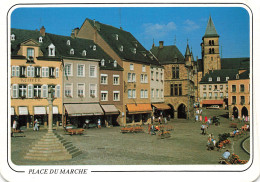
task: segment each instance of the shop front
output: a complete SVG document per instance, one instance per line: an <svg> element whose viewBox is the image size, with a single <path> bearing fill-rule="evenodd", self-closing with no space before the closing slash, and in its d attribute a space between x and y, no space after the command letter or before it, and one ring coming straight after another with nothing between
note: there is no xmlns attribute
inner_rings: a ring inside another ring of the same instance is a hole
<svg viewBox="0 0 260 182"><path fill-rule="evenodd" d="M151 123L151 119L152 109L151 104L127 104L126 106L127 111L126 118L126 124L144 124Z"/></svg>
<svg viewBox="0 0 260 182"><path fill-rule="evenodd" d="M62 116L63 115L59 114L58 110L58 106L53 106L53 125L57 125L57 127L60 126L62 126ZM47 107L47 114L49 114L49 107Z"/></svg>
<svg viewBox="0 0 260 182"><path fill-rule="evenodd" d="M117 126L119 125L117 121L117 119L120 113L118 109L113 105L101 105L102 109L103 109L105 114L104 116L104 120L105 126Z"/></svg>
<svg viewBox="0 0 260 182"><path fill-rule="evenodd" d="M153 109L154 113L154 116L157 117L161 116L166 117L168 117L169 116L171 111L171 107L169 105L162 103L158 103L156 104L152 104Z"/></svg>
<svg viewBox="0 0 260 182"><path fill-rule="evenodd" d="M27 126L25 127L29 128L30 117L29 116L28 107L26 106L19 106L18 109L19 116L18 119L19 127L23 126Z"/></svg>
<svg viewBox="0 0 260 182"><path fill-rule="evenodd" d="M13 122L16 118L17 121L17 115L15 113L15 108L13 107L11 107L11 127Z"/></svg>
<svg viewBox="0 0 260 182"><path fill-rule="evenodd" d="M93 124L97 124L97 123L99 119L101 120L104 115L104 113L100 105L98 104L64 104L65 108L65 121L66 121L65 125L70 124L74 125L78 127L83 127L84 122L87 120L88 120L90 125Z"/></svg>
<svg viewBox="0 0 260 182"><path fill-rule="evenodd" d="M35 106L34 109L34 116L33 121L36 121L36 119L38 123L41 127L45 126L46 128L47 124L47 119L46 110L45 106ZM33 127L34 125L36 123L33 123Z"/></svg>

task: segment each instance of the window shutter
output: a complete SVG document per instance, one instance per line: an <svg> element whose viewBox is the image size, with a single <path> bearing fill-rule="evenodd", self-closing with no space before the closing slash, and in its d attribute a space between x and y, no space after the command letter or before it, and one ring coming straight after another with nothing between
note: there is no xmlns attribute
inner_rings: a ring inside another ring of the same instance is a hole
<svg viewBox="0 0 260 182"><path fill-rule="evenodd" d="M19 76L19 66L16 66L16 76Z"/></svg>
<svg viewBox="0 0 260 182"><path fill-rule="evenodd" d="M34 77L34 67L31 67L31 76Z"/></svg>
<svg viewBox="0 0 260 182"><path fill-rule="evenodd" d="M28 66L27 69L27 77L30 77L31 75L30 68L32 67Z"/></svg>
<svg viewBox="0 0 260 182"><path fill-rule="evenodd" d="M33 96L33 85L28 85L28 98L32 98Z"/></svg>
<svg viewBox="0 0 260 182"><path fill-rule="evenodd" d="M45 77L45 68L43 66L42 71L42 77Z"/></svg>
<svg viewBox="0 0 260 182"><path fill-rule="evenodd" d="M56 76L58 79L59 75L59 68L57 66L56 71Z"/></svg>
<svg viewBox="0 0 260 182"><path fill-rule="evenodd" d="M47 90L47 85L43 85L42 89L43 87L42 96L44 98L48 97L47 96L47 94L48 88Z"/></svg>
<svg viewBox="0 0 260 182"><path fill-rule="evenodd" d="M16 67L14 66L12 66L12 76L15 76Z"/></svg>

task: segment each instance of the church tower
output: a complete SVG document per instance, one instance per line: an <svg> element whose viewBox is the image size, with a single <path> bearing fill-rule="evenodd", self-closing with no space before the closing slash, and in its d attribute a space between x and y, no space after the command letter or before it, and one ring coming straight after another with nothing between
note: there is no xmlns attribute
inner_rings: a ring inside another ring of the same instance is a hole
<svg viewBox="0 0 260 182"><path fill-rule="evenodd" d="M201 46L202 51L203 69L203 75L204 75L210 71L208 70L220 70L221 68L221 63L219 51L219 35L218 35L212 20L211 16L210 15L206 29L205 35L203 36Z"/></svg>

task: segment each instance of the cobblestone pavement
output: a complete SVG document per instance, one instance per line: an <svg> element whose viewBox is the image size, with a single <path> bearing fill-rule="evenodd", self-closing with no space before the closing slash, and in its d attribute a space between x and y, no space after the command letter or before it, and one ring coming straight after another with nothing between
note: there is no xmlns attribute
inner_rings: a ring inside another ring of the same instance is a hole
<svg viewBox="0 0 260 182"><path fill-rule="evenodd" d="M147 125L142 126L145 128L144 133L130 133L124 134L120 133L120 127L104 128L99 129L95 128L89 129L84 131L84 135L80 136L75 136L65 135L62 129L55 131L67 140L71 142L82 151L82 154L70 160L64 161L53 161L47 162L26 160L23 158L25 154L30 148L33 143L41 138L47 131L43 129L38 132L27 130L25 132L26 137L11 137L11 158L13 163L17 165L123 165L130 164L128 165L169 164L218 164L218 161L224 151L219 151L215 150L211 151L206 150L207 135L201 135L200 123L193 120L173 119L168 124L174 126L174 131L171 131L171 138L159 139L157 135L152 136L148 134L148 129ZM205 110L203 112L203 116L224 115L219 117L221 124L218 126L210 125L207 133L212 133L217 140L219 134L232 131L232 128L229 128L230 121L226 118L222 117L228 112L224 110ZM241 159L249 160L249 155L240 147L241 141L247 136L245 136L235 140L231 139L233 152L239 155ZM238 123L240 128L244 123Z"/></svg>

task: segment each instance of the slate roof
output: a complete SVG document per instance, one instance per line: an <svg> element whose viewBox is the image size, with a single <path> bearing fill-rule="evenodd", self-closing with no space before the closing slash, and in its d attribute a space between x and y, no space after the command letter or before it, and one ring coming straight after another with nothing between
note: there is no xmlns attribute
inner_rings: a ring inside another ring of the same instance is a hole
<svg viewBox="0 0 260 182"><path fill-rule="evenodd" d="M45 59L52 58L53 60L53 56L48 56L48 46L52 43L55 47L55 58L62 59L62 58L75 59L83 59L81 60L95 59L99 60L103 59L108 63L106 67L103 68L111 69L110 62L113 63L114 60L108 55L104 52L102 48L95 44L92 40L76 38L72 38L69 36L64 36L47 33L46 32L45 36L41 36L40 32L38 31L18 29L11 29L11 34L15 34L15 40L11 42L11 55L14 56L20 56L16 54L20 48L21 43L25 42L27 40L32 39L38 42L39 37L43 37L43 42L38 44L40 44L40 48L43 53L43 56L38 58L41 59ZM122 67L118 64L117 67L113 67L114 70L122 70ZM69 54L71 49L74 49L74 53L73 55ZM86 56L82 55L83 50L86 50ZM96 50L94 52L93 48L94 44L96 46ZM66 45L68 40L70 40L70 45Z"/></svg>
<svg viewBox="0 0 260 182"><path fill-rule="evenodd" d="M238 69L249 69L250 67L250 58L221 58L221 69L231 69L229 68Z"/></svg>
<svg viewBox="0 0 260 182"><path fill-rule="evenodd" d="M229 79L234 79L236 75L237 73L238 75L238 69L227 69L223 70L217 70L211 71L203 76L200 82L200 84L205 84L222 83L227 83L226 78L227 77L229 77ZM217 77L220 77L220 81L217 81ZM209 81L209 77L213 78L212 79L212 81Z"/></svg>
<svg viewBox="0 0 260 182"><path fill-rule="evenodd" d="M155 56L161 64L166 64L181 63L185 63L184 57L179 50L175 45L172 45L168 46L163 46L163 48L160 48L156 46L154 47L152 47L151 51ZM177 62L176 63L175 58L177 58Z"/></svg>
<svg viewBox="0 0 260 182"><path fill-rule="evenodd" d="M250 79L250 72L251 71L248 70L244 71L244 72L239 74L239 80L242 79ZM229 80L237 80L236 77L234 77Z"/></svg>
<svg viewBox="0 0 260 182"><path fill-rule="evenodd" d="M188 43L187 45L185 55L186 56L190 56L191 54Z"/></svg>
<svg viewBox="0 0 260 182"><path fill-rule="evenodd" d="M205 34L203 37L203 38L206 37L219 37L219 35L218 35L216 30L212 19L210 15L206 29Z"/></svg>
<svg viewBox="0 0 260 182"><path fill-rule="evenodd" d="M125 30L114 27L113 26L104 24L97 21L94 22L94 21L87 18L85 21L88 21L93 27L97 28L97 30L100 35L110 46L117 54L121 59L124 59L130 61L143 63L150 64L159 65L159 63L154 56L151 55L149 51L147 51L137 39L129 32L125 31ZM123 46L123 51L119 51L121 46ZM118 40L116 40L116 36L118 36ZM136 53L134 53L134 49L136 49Z"/></svg>

